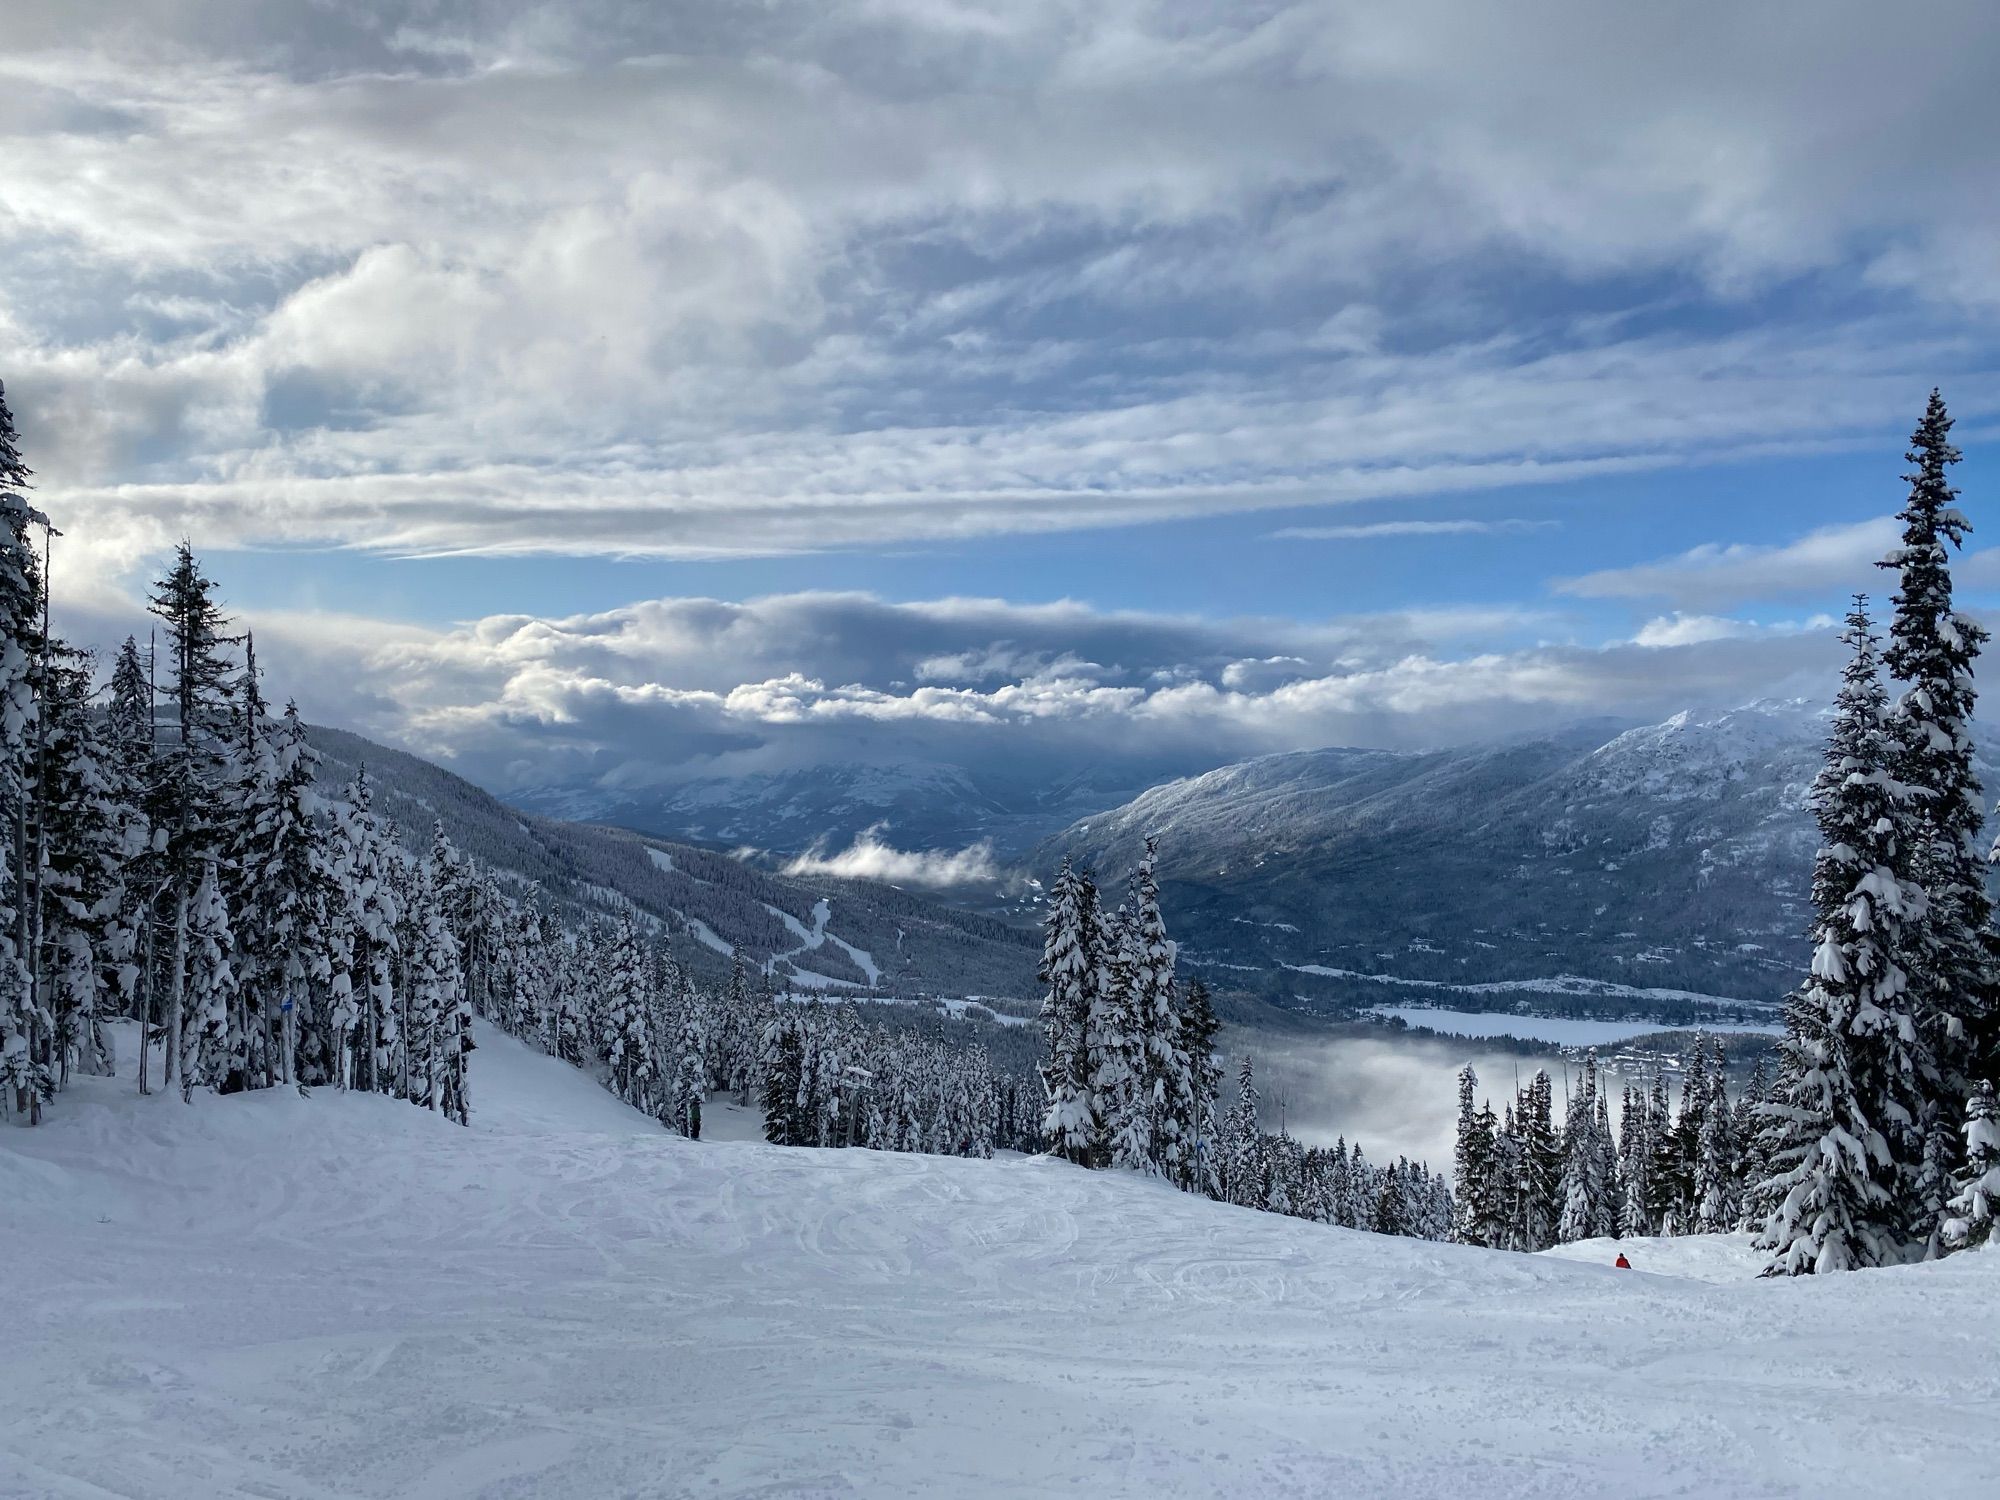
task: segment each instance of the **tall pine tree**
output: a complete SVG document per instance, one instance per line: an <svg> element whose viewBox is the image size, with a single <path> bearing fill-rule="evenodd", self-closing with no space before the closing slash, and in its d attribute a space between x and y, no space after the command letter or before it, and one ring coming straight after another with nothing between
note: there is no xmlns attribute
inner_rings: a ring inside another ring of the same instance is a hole
<svg viewBox="0 0 2000 1500"><path fill-rule="evenodd" d="M1901 1209L1895 1140L1912 1141L1921 1064L1917 1028L1910 1020L1905 961L1913 942L1909 929L1925 915L1924 892L1897 873L1908 868L1900 836L1909 823L1909 792L1895 774L1900 747L1892 738L1866 601L1856 598L1843 638L1851 651L1828 740L1826 764L1811 794L1822 840L1814 868L1815 946L1810 977L1788 1003L1777 1096L1764 1107L1773 1170L1772 1211L1758 1242L1770 1255L1766 1274L1802 1274L1892 1263L1904 1258L1907 1229Z"/></svg>
<svg viewBox="0 0 2000 1500"><path fill-rule="evenodd" d="M1973 767L1974 664L1988 633L1954 608L1950 558L1970 530L1947 472L1961 457L1949 439L1953 422L1935 389L1911 441L1901 544L1881 563L1899 578L1885 664L1904 689L1891 718L1894 776L1922 794L1909 808L1917 831L1896 852L1895 875L1929 897L1919 940L1910 944L1906 965L1918 1040L1896 1059L1907 1095L1882 1114L1881 1126L1894 1158L1894 1191L1910 1237L1935 1251L1950 1158L1956 1154L1963 1106L1976 1078L1993 1076L1996 1044L1994 990L1999 962L1978 839L1984 822L1981 788Z"/></svg>

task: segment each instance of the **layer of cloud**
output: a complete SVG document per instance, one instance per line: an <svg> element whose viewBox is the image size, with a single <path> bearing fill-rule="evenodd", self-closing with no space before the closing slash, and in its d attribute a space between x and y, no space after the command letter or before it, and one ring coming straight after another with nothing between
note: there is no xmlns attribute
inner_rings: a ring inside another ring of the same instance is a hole
<svg viewBox="0 0 2000 1500"><path fill-rule="evenodd" d="M1270 533L1273 540L1368 540L1385 538L1520 534L1554 528L1554 521L1517 518L1473 519L1423 519L1330 525L1285 527Z"/></svg>
<svg viewBox="0 0 2000 1500"><path fill-rule="evenodd" d="M1751 600L1879 589L1883 575L1877 565L1897 543L1898 529L1893 517L1882 517L1861 522L1818 529L1797 540L1779 545L1705 544L1657 562L1595 572L1556 582L1557 591L1578 597L1628 599L1665 598L1689 609L1713 609Z"/></svg>
<svg viewBox="0 0 2000 1500"><path fill-rule="evenodd" d="M1837 622L1832 615L1816 614L1801 620L1781 620L1767 623L1748 618L1676 612L1669 616L1656 617L1643 624L1631 640L1633 645L1656 650L1767 636L1786 636L1806 632L1823 632L1835 629Z"/></svg>
<svg viewBox="0 0 2000 1500"><path fill-rule="evenodd" d="M1584 599L1666 599L1689 611L1724 609L1747 601L1829 597L1858 592L1885 597L1894 584L1879 564L1899 544L1899 526L1891 516L1817 529L1791 542L1775 545L1705 544L1656 562L1594 572L1554 582L1557 592ZM1954 573L1961 584L1984 588L2000 580L2000 548L1975 549L1954 561Z"/></svg>
<svg viewBox="0 0 2000 1500"><path fill-rule="evenodd" d="M185 532L212 546L312 545L414 552L762 553L1494 489L1825 445L1894 430L1941 375L1966 416L1996 409L1986 356L1993 309L1995 24L1977 0L1942 3L1916 32L1878 5L1684 6L1607 18L1585 0L1248 7L1040 0L997 16L926 4L395 4L22 2L0 61L0 361L79 571L114 578Z"/></svg>
<svg viewBox="0 0 2000 1500"><path fill-rule="evenodd" d="M1549 638L1550 618L1501 610L1348 617L1326 621L1224 620L970 599L894 604L861 594L792 594L744 602L672 598L576 617L494 616L446 630L258 614L258 652L278 693L296 692L306 713L436 757L498 791L591 787L626 798L687 781L837 763L954 765L1025 786L1057 787L1081 773L1142 782L1271 752L1334 744L1413 748L1532 732L1578 718L1660 719L1683 708L1723 707L1765 695L1824 695L1839 664L1834 633L1813 620L1729 629L1706 624L1606 644ZM885 860L897 852L890 837L853 857Z"/></svg>
<svg viewBox="0 0 2000 1500"><path fill-rule="evenodd" d="M787 863L785 873L793 875L824 875L880 881L895 885L937 889L971 886L991 888L1001 876L991 841L983 841L957 850L923 851L898 849L882 837L886 826L879 824L856 837L847 848L831 854L820 848L809 850Z"/></svg>

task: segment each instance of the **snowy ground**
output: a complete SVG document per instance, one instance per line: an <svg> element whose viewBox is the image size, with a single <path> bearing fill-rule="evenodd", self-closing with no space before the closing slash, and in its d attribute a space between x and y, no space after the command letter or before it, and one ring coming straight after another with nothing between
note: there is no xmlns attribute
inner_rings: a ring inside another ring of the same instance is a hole
<svg viewBox="0 0 2000 1500"><path fill-rule="evenodd" d="M1698 1280L1718 1284L1739 1283L1759 1275L1768 1257L1754 1250L1750 1234L1708 1235L1663 1238L1643 1237L1620 1240L1589 1239L1555 1247L1542 1254L1550 1257L1603 1266L1614 1265L1617 1257L1624 1253L1634 1272Z"/></svg>
<svg viewBox="0 0 2000 1500"><path fill-rule="evenodd" d="M866 1496L1703 1496L1988 1495L2000 1460L2000 1254L1801 1284L1711 1280L1731 1244L1635 1246L1636 1273L1612 1270L1602 1247L1577 1247L1582 1263L1382 1239L1205 1204L1130 1178L1021 1158L982 1162L677 1141L558 1064L483 1032L471 1132L382 1098L271 1094L182 1104L86 1080L41 1130L0 1133L0 1495L81 1497Z"/></svg>

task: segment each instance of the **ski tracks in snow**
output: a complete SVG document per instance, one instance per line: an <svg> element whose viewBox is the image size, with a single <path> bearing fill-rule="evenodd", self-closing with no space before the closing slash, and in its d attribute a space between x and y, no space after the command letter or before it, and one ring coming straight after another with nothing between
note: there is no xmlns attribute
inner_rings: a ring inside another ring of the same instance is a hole
<svg viewBox="0 0 2000 1500"><path fill-rule="evenodd" d="M275 1093L181 1104L84 1079L46 1128L0 1139L0 1263L10 1267L9 1357L0 1363L0 1495L191 1497L887 1496L1755 1495L1982 1492L1997 1462L2000 1255L1804 1284L1718 1283L1355 1234L1195 1201L1158 1184L1013 1156L987 1162L678 1141L574 1072L482 1028L469 1132L390 1099ZM1728 1276L1729 1247L1682 1253L1690 1275Z"/></svg>

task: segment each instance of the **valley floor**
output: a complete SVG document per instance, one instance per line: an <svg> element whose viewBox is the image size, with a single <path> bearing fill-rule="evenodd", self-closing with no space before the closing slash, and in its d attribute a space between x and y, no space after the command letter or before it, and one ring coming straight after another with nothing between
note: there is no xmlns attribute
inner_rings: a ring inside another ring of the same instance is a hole
<svg viewBox="0 0 2000 1500"><path fill-rule="evenodd" d="M1533 1258L1381 1238L1203 1203L1136 1179L1017 1157L986 1162L677 1140L560 1065L482 1030L470 1132L385 1098L280 1092L183 1104L84 1079L39 1130L0 1132L0 1495L130 1497L891 1496L1965 1496L1991 1494L2000 1449L2000 1254L1926 1267L1776 1285L1742 1279L1743 1249L1727 1241L1635 1246L1635 1272L1612 1270L1607 1246Z"/></svg>

